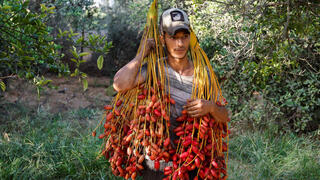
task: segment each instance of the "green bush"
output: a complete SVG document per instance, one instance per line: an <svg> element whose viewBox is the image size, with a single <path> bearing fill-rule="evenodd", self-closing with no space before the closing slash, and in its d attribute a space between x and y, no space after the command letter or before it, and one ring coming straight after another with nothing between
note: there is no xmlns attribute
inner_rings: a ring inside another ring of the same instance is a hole
<svg viewBox="0 0 320 180"><path fill-rule="evenodd" d="M68 73L68 68L58 61L59 56L56 50L57 49L56 44L52 42L53 38L49 34L49 30L44 21L45 17L50 13L53 13L54 7L49 7L41 6L41 12L37 13L29 10L28 5L29 1L11 0L9 1L5 0L0 2L0 42L1 46L0 51L0 77L2 77L0 81L7 76L18 76L21 78L32 79L45 71L51 70L51 71L63 73Z"/></svg>
<svg viewBox="0 0 320 180"><path fill-rule="evenodd" d="M80 64L87 63L82 57L91 54L87 52L84 52L84 48L88 48L92 53L96 53L99 57L96 62L98 66L97 70L101 70L103 66L104 57L112 46L112 42L106 40L106 37L92 33L85 37L84 33L97 26L95 23L99 18L93 18L93 14L97 11L97 8L91 6L95 3L91 0L85 0L80 2L74 7L69 2L63 1L58 1L53 4L51 2L43 1L44 4L33 4L28 1L23 1L17 0L9 1L5 0L0 2L0 28L1 26L0 42L3 46L0 47L0 86L3 92L6 89L5 80L11 77L18 77L23 79L32 80L37 87L38 95L43 86L50 85L51 80L47 80L42 76L48 72L52 72L58 75L63 75L78 76L82 83L85 91L89 87L86 79L87 74L80 71ZM70 24L80 30L81 34L73 31L72 26L67 30L61 30L58 25L66 25L67 21L61 20L56 27L51 27L47 25L62 18L62 13L71 21ZM70 55L67 62L61 61L67 51ZM70 74L69 66L65 64L70 64L74 65L73 72ZM65 4L67 8L72 7L70 10L63 9L61 4ZM57 14L54 13L56 3L58 6ZM82 15L74 19L75 15Z"/></svg>
<svg viewBox="0 0 320 180"><path fill-rule="evenodd" d="M319 114L320 102L320 71L320 64L318 60L320 56L320 24L317 15L320 10L314 1L311 6L307 2L289 1L269 1L265 3L258 1L231 1L220 3L207 1L196 4L188 0L190 19L202 46L212 60L213 66L220 78L224 94L229 102L229 107L232 112L232 119L237 122L251 125L255 128L264 128L269 125L277 125L279 130L286 131L292 131L300 133L319 130L320 118Z"/></svg>

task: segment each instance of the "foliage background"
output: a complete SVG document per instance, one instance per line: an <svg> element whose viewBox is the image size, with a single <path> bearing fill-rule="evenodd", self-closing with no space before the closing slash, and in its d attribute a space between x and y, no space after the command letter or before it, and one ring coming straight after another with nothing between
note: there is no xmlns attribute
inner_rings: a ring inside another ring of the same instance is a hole
<svg viewBox="0 0 320 180"><path fill-rule="evenodd" d="M229 1L222 2L208 1L194 6L190 1L188 10L195 29L198 33L202 46L211 58L217 72L223 80L222 85L226 95L230 102L234 120L251 125L259 129L270 125L280 131L309 132L319 129L320 119L319 115L320 99L320 86L319 82L320 76L319 31L320 27L319 16L320 9L318 3L314 1Z"/></svg>
<svg viewBox="0 0 320 180"><path fill-rule="evenodd" d="M202 46L209 57L223 87L224 94L228 99L233 121L245 127L249 126L255 129L273 128L279 133L291 131L299 133L313 132L318 135L320 120L320 60L320 36L319 32L320 28L319 16L320 12L320 4L316 1L283 0L263 1L254 0L196 1L159 1L160 12L171 7L183 8L189 15L192 27L196 32ZM115 3L113 14L120 15L110 21L112 25L110 31L116 45L115 51L126 52L127 57L122 58L121 53L111 52L116 56L120 58L116 67L120 67L134 56L140 34L144 24L146 11L151 1L145 0L131 2L131 1L120 0ZM122 29L120 33L113 29Z"/></svg>

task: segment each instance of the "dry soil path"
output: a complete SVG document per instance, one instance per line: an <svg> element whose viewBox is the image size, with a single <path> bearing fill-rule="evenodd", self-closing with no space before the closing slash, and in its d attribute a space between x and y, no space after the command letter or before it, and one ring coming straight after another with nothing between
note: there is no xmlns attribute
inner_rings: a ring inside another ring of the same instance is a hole
<svg viewBox="0 0 320 180"><path fill-rule="evenodd" d="M53 89L45 88L41 92L40 99L37 95L37 91L35 86L23 80L17 79L10 79L8 85L7 90L4 94L5 101L12 103L21 103L31 107L40 107L47 108L51 113L67 111L72 109L87 108L102 108L105 104L109 103L112 98L112 88L110 85L110 77L88 77L88 89L84 92L81 84L77 78L59 78L54 76L50 76L46 78L52 79L52 85L57 86L57 89Z"/></svg>

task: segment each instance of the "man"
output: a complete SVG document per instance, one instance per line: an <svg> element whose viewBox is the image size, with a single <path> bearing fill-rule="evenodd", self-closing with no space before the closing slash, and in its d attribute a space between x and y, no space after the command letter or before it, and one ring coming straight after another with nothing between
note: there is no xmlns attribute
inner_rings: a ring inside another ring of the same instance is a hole
<svg viewBox="0 0 320 180"><path fill-rule="evenodd" d="M165 10L160 18L160 41L165 47L167 56L166 60L168 65L166 69L170 82L170 92L171 96L176 102L175 107L171 109L170 122L172 126L169 131L172 132L173 128L178 125L175 120L181 113L181 109L186 109L189 115L193 117L199 117L209 113L214 117L216 121L224 122L228 122L228 114L226 108L218 106L212 101L208 101L203 99L190 99L192 91L194 67L192 60L188 58L188 54L190 39L190 26L187 14L183 11L176 8ZM146 77L145 67L142 71L140 78L139 77L139 68L144 57L142 57L142 52L133 59L116 73L113 85L114 89L119 92L131 89L145 81ZM161 171L156 172L151 170L153 166L147 158L146 163L148 168L144 173L144 179L161 179L164 177ZM146 44L145 57L150 53L155 44L153 39L148 39ZM170 136L174 136L174 133L170 133Z"/></svg>

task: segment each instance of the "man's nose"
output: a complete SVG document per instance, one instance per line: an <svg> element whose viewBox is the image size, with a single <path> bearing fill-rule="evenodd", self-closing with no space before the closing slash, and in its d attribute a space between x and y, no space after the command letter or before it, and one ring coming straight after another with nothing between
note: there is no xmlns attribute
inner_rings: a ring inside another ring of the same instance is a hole
<svg viewBox="0 0 320 180"><path fill-rule="evenodd" d="M178 46L181 47L183 46L183 40L180 38L178 38L177 41Z"/></svg>

